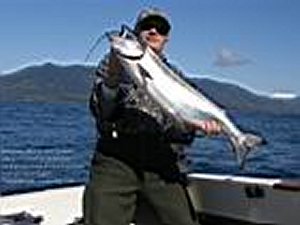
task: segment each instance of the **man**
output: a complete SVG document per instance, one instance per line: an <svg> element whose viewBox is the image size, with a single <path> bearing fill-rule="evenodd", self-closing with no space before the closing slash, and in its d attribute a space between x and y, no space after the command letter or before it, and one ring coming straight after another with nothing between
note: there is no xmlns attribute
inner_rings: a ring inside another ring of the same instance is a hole
<svg viewBox="0 0 300 225"><path fill-rule="evenodd" d="M175 119L162 110L160 106L150 98L144 90L136 86L130 77L123 69L113 51L103 59L96 72L97 76L90 100L91 111L95 118L99 135L96 152L92 161L90 180L86 187L84 198L84 215L85 225L128 225L134 218L137 202L142 199L148 202L162 224L192 225L196 223L185 187L186 183L186 177L179 169L177 162L178 156L178 149L191 143L194 137L194 130L188 125L184 126L177 124ZM168 40L171 26L166 16L160 11L156 9L143 10L139 15L134 30L140 41L151 47L171 69L180 74L182 74L163 57L163 50ZM216 133L220 131L219 125L214 121L206 121L197 128L209 133Z"/></svg>

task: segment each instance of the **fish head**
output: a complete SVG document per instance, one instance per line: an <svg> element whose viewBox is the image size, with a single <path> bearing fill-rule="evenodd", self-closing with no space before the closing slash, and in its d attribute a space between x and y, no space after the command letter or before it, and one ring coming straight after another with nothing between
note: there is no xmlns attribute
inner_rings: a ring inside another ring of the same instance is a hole
<svg viewBox="0 0 300 225"><path fill-rule="evenodd" d="M133 59L139 59L144 55L145 49L137 40L124 37L116 35L114 35L109 38L111 45L112 49L118 54L123 57Z"/></svg>

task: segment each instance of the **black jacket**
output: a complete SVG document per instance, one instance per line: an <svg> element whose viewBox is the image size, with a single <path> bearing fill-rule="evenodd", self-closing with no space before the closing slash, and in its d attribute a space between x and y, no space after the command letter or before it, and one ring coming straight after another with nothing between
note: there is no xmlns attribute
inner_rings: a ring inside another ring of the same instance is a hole
<svg viewBox="0 0 300 225"><path fill-rule="evenodd" d="M158 173L167 180L177 180L180 173L177 164L177 157L178 149L182 149L182 146L190 144L193 141L194 133L176 122L175 118L171 115L167 113L155 102L151 99L143 89L137 87L132 80L129 75L122 71L122 74L118 74L118 85L112 89L107 87L106 82L117 77L109 76L106 70L108 62L108 57L104 57L96 71L96 77L90 100L90 109L96 121L98 133L97 151L105 155L114 157L126 163L134 169L137 173L141 175L143 171L150 171ZM180 72L172 66L165 60L165 63L178 74Z"/></svg>

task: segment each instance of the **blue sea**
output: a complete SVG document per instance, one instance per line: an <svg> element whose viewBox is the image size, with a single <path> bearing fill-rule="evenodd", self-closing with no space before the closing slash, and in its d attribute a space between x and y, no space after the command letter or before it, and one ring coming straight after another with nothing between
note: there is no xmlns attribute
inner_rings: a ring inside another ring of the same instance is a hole
<svg viewBox="0 0 300 225"><path fill-rule="evenodd" d="M90 115L86 104L62 104L0 103L0 187L2 193L77 183L83 183L87 181L89 164L94 148L96 134L93 121ZM260 177L292 178L300 178L300 116L280 116L266 114L244 113L231 113L231 116L240 127L260 133L267 139L268 144L252 152L249 156L244 170L240 170L238 165L226 139L221 137L197 138L191 146L187 149L189 165L189 170L208 173L235 174Z"/></svg>

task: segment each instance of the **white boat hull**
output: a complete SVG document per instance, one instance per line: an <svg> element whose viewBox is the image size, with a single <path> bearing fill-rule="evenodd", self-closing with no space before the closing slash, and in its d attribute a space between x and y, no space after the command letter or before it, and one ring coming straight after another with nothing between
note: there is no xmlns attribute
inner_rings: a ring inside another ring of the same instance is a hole
<svg viewBox="0 0 300 225"><path fill-rule="evenodd" d="M224 175L202 174L190 174L189 176L191 181L190 192L192 196L192 200L197 212L208 215L216 216L223 219L227 218L233 221L246 221L255 224L270 224L293 225L300 225L300 181L295 181L291 182L286 180L278 179L259 178Z"/></svg>
<svg viewBox="0 0 300 225"><path fill-rule="evenodd" d="M220 175L197 173L189 174L190 183L189 190L191 194L193 204L196 210L197 214L202 215L202 224L206 224L208 220L217 220L219 224L267 224L296 225L300 225L300 186L299 181L288 182L280 179L255 178L226 175ZM17 213L25 211L35 216L42 216L43 218L41 225L66 225L72 223L77 218L82 217L82 194L84 189L83 185L74 187L56 188L48 190L4 196L0 198L0 216ZM149 216L150 214L142 210L140 214Z"/></svg>

